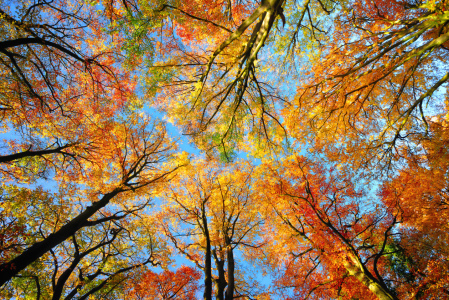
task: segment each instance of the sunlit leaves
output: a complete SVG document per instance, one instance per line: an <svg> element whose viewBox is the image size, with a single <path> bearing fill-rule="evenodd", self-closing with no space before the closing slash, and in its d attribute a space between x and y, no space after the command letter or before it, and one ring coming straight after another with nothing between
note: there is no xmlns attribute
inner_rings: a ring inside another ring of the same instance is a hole
<svg viewBox="0 0 449 300"><path fill-rule="evenodd" d="M155 273L150 270L143 273L138 277L134 278L134 282L130 282L128 287L129 291L125 294L128 299L159 299L163 300L174 299L191 300L196 299L196 294L199 288L198 281L201 277L201 273L192 267L182 266L174 272L169 270L166 270L159 274Z"/></svg>
<svg viewBox="0 0 449 300"><path fill-rule="evenodd" d="M391 1L377 0L343 1L313 0L215 1L199 0L177 1L35 1L3 2L0 6L0 128L3 140L0 158L2 184L0 198L0 278L5 285L0 292L4 298L77 298L194 299L202 292L205 299L268 299L274 297L305 299L425 299L446 297L448 292L447 236L448 172L447 86L448 6L444 1ZM149 116L148 106L157 108L203 152L197 158L186 152L176 152L178 141L169 137L163 123ZM273 283L267 287L245 271L247 265L260 267ZM202 274L191 266L175 267L176 255L184 256L203 273L204 285L198 284ZM242 161L243 151L261 160Z"/></svg>

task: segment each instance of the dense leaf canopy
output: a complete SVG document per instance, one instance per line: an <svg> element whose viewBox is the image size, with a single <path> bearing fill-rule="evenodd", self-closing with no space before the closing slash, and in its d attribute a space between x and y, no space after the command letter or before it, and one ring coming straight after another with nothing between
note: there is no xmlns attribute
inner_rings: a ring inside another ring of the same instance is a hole
<svg viewBox="0 0 449 300"><path fill-rule="evenodd" d="M0 3L0 177L0 297L15 299L325 299L446 299L449 295L449 189L448 70L449 36L449 2L445 0L215 0L5 0Z"/></svg>

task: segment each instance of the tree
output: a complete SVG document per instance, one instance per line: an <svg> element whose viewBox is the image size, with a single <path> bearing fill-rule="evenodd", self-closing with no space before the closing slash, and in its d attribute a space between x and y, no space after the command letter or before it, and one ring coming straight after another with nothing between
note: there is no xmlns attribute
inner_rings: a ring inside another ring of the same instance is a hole
<svg viewBox="0 0 449 300"><path fill-rule="evenodd" d="M0 152L0 280L2 297L28 298L194 298L199 291L199 272L189 267L172 268L170 258L175 254L183 255L204 272L204 299L268 298L272 295L288 298L395 299L445 298L449 292L447 220L448 149L446 88L449 74L445 68L449 43L447 1L434 0L359 0L350 2L328 0L196 1L112 1L32 0L0 3L0 126L4 139ZM168 138L164 124L148 117L147 104L162 111L168 120L178 126L206 155L186 166L187 153L175 153L178 141ZM273 276L273 287L261 287L244 271L246 264L258 265ZM240 150L262 159L253 165L237 158Z"/></svg>
<svg viewBox="0 0 449 300"><path fill-rule="evenodd" d="M162 225L163 230L172 242L177 250L204 271L205 279L204 299L212 299L212 291L214 289L216 299L232 299L239 296L246 296L236 293L237 287L242 284L236 280L236 262L235 253L240 247L248 251L252 248L258 248L262 246L262 239L257 235L264 220L258 210L254 196L251 190L252 182L252 167L247 163L243 162L229 166L209 161L198 160L193 163L176 180L172 180L170 189L165 193L165 198L169 201L164 209L165 221ZM218 275L212 273L215 269Z"/></svg>
<svg viewBox="0 0 449 300"><path fill-rule="evenodd" d="M82 207L79 213L72 218L58 224L57 230L32 244L13 259L1 265L0 276L2 284L9 280L15 275L44 254L73 235L79 230L97 223L89 219L109 204L112 200L127 203L131 202L143 193L149 193L156 183L163 180L179 167L170 165L158 168L157 164L163 162L170 150L170 146L164 135L159 132L147 132L145 122L141 122L134 132L126 132L132 128L125 128L121 140L115 139L116 145L115 157L111 160L103 160L109 167L103 164L101 172L90 178L95 183L90 189L70 191L80 197L84 194L85 201L91 205ZM121 218L114 215L111 219Z"/></svg>
<svg viewBox="0 0 449 300"><path fill-rule="evenodd" d="M135 111L142 104L134 92L136 84L131 69L123 68L125 59L120 52L121 37L101 29L109 23L107 17L93 5L81 2L59 1L55 2L37 1L33 3L21 2L11 9L4 2L1 7L1 27L4 39L0 45L0 67L2 79L2 129L10 134L6 153L1 156L2 177L5 182L11 182L5 189L13 188L14 184L29 184L41 179L48 180L67 195L48 199L47 207L52 206L56 200L63 207L71 207L70 202L79 199L76 215L58 215L51 230L44 233L41 226L26 228L32 239L22 235L10 239L11 232L6 231L0 270L0 285L4 284L30 265L79 232L103 222L125 218L119 211L113 212L118 203L127 204L137 202L142 193L148 194L178 168L177 163L170 159L174 145L168 138L163 124L151 121L147 116ZM20 235L25 220L27 201L6 197L2 203L3 222L17 228ZM32 217L39 225L46 224L47 215L36 212ZM108 212L113 216L102 218L96 216ZM98 245L106 246L99 240Z"/></svg>
<svg viewBox="0 0 449 300"><path fill-rule="evenodd" d="M37 175L45 176L53 167L71 172L82 172L79 165L86 161L97 162L110 151L105 144L101 146L96 144L106 132L111 130L114 125L112 119L119 113L137 104L133 95L135 87L130 71L125 69L118 71L116 66L122 61L120 53L113 49L118 44L112 41L115 36L110 36L101 30L106 19L97 14L92 6L84 3L65 1L50 2L36 1L35 3L21 2L14 3L14 10L8 9L7 2L3 3L0 11L3 40L0 45L0 60L2 84L2 130L6 132L15 132L14 138L10 138L1 159L3 175L18 180L29 181ZM20 159L22 164L13 163Z"/></svg>
<svg viewBox="0 0 449 300"><path fill-rule="evenodd" d="M114 294L119 297L120 292L117 286L121 286L127 279L129 273L147 264L156 265L164 264L168 258L164 248L164 243L159 241L144 212L149 207L149 198L140 196L134 198L131 203L116 204L114 209L103 209L87 222L87 224L66 240L51 249L4 285L1 294L6 298L14 297L18 299L29 297L59 299L63 297L67 299L77 298L86 299L94 294L99 295ZM13 198L7 202L16 205L12 215L18 219L20 224L26 224L27 230L21 237L25 240L20 250L52 235L65 222L75 216L86 205L79 201L64 201L63 192L59 195L44 191L10 187L4 194L5 198ZM21 202L28 203L25 207Z"/></svg>
<svg viewBox="0 0 449 300"><path fill-rule="evenodd" d="M357 191L353 179L331 167L296 156L291 156L275 166L267 164L264 176L266 180L258 182L265 198L272 208L272 212L268 217L271 221L270 225L276 228L272 230L278 233L269 255L273 257L281 257L281 262L273 259L275 264L280 264L284 270L284 274L278 281L279 288L294 287L295 297L302 299L313 296L317 298L330 298L401 299L387 283L395 278L387 269L388 263L386 256L392 254L388 249L387 245L392 242L395 235L395 228L401 221L401 210L396 205L388 206L374 205L370 208L362 199L367 196L361 190Z"/></svg>
<svg viewBox="0 0 449 300"><path fill-rule="evenodd" d="M358 167L372 164L368 169L380 162L380 169L391 169L401 157L402 148L406 148L410 151L420 151L418 136L425 137L429 131L429 121L446 110L444 102L445 93L442 89L446 84L448 77L443 67L447 56L446 44L449 37L446 30L447 6L444 1L369 1L355 1L350 9L340 11L335 20L332 37L313 63L313 66L304 78L294 101L285 108L283 115L290 133L297 139L298 143L311 143L314 150L335 154L335 161L355 163Z"/></svg>
<svg viewBox="0 0 449 300"><path fill-rule="evenodd" d="M274 151L279 150L274 145L281 145L287 135L277 109L284 99L275 85L280 81L275 81L272 74L278 66L265 61L278 34L282 35L278 20L291 28L285 35L291 38L288 53L297 53L296 45L301 42L314 44L301 36L313 36L314 42L320 35L319 18L324 14L329 14L336 4L330 1L306 1L299 7L292 1L267 0L260 2L220 1L184 1L178 4L168 2L161 4L151 2L144 6L137 4L130 8L141 28L145 28L145 23L151 24L160 23L147 31L153 34L139 34L141 44L148 44L154 42L154 47L160 54L149 67L151 71L160 70L173 76L158 85L162 88L154 105L166 113L171 121L184 129L200 148L212 154L219 153L226 159L231 159L234 151L242 149L263 155L268 152L265 148ZM288 7L289 20L284 14L284 7ZM276 49L278 54L285 49ZM165 17L167 21L161 21Z"/></svg>
<svg viewBox="0 0 449 300"><path fill-rule="evenodd" d="M405 278L406 283L402 288L404 293L416 298L435 297L446 297L449 292L449 288L447 284L448 272L447 258L449 254L446 249L449 239L447 232L447 167L447 132L445 120L442 124L435 119L429 122L429 135L421 138L425 155L415 155L411 154L407 156L407 165L395 176L383 184L381 195L383 202L389 205L396 203L400 207L403 217L403 226L399 230L401 237L397 243L406 259L407 266L406 271L409 276Z"/></svg>

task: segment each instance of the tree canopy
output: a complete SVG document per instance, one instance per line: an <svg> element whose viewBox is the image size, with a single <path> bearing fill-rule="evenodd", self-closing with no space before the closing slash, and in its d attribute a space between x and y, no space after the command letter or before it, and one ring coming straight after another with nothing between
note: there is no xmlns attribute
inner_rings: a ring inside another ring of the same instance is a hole
<svg viewBox="0 0 449 300"><path fill-rule="evenodd" d="M0 128L2 136L0 155L0 297L7 299L277 299L446 299L449 294L448 176L449 172L448 98L449 4L446 0L249 0L145 0L5 0L0 3Z"/></svg>

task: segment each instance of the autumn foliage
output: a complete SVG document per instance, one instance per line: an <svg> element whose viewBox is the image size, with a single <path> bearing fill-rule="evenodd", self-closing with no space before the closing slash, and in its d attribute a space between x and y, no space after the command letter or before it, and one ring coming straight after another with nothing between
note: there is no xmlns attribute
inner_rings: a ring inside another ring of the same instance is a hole
<svg viewBox="0 0 449 300"><path fill-rule="evenodd" d="M273 0L251 1L229 0L148 1L126 0L58 0L8 1L0 2L0 178L0 297L16 299L307 299L447 299L449 294L449 190L448 59L449 43L449 3L445 0Z"/></svg>
<svg viewBox="0 0 449 300"><path fill-rule="evenodd" d="M192 267L182 266L174 272L169 270L166 270L159 274L153 272L149 270L137 278L131 289L127 294L128 299L159 299L163 300L174 299L191 300L196 299L196 293L199 288L198 281L201 277L201 274Z"/></svg>

